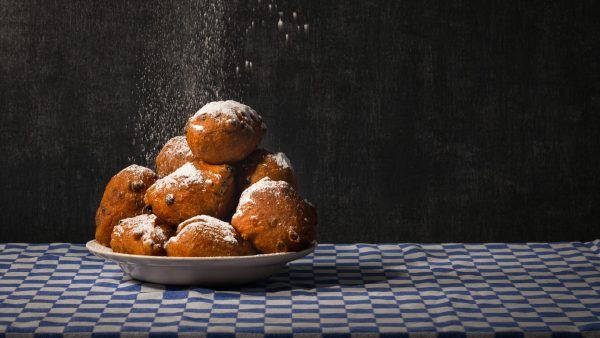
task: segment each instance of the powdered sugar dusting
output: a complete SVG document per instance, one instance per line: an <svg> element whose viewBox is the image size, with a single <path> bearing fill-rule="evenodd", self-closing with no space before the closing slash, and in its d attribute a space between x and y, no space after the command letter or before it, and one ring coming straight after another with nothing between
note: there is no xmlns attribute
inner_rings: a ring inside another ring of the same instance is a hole
<svg viewBox="0 0 600 338"><path fill-rule="evenodd" d="M214 118L220 116L225 116L227 120L231 120L236 121L244 125L250 125L245 122L247 121L262 121L262 119L255 110L248 106L233 100L229 100L225 101L217 101L211 102L203 106L194 116L195 119L202 116Z"/></svg>
<svg viewBox="0 0 600 338"><path fill-rule="evenodd" d="M199 132L203 132L204 131L204 127L200 125L194 125L196 124L192 125L192 128L197 131Z"/></svg>
<svg viewBox="0 0 600 338"><path fill-rule="evenodd" d="M280 189L285 189L290 186L288 182L282 181L276 181L272 180L268 177L265 177L253 184L245 190L243 192L240 197L238 205L234 217L243 215L242 209L244 208L246 204L255 203L253 199L254 198L254 194L266 191L271 190L273 194L276 198L283 198Z"/></svg>
<svg viewBox="0 0 600 338"><path fill-rule="evenodd" d="M116 225L114 231L116 236L122 236L125 230L125 227L130 228L130 230L134 235L139 236L142 242L147 245L155 245L155 238L161 243L167 240L167 234L165 234L164 229L155 224L157 217L154 215L145 214L125 219Z"/></svg>
<svg viewBox="0 0 600 338"><path fill-rule="evenodd" d="M171 147L170 148L170 153L174 156L181 158L186 158L184 157L192 156L192 153L190 149L185 136L177 136L170 139L168 143Z"/></svg>
<svg viewBox="0 0 600 338"><path fill-rule="evenodd" d="M223 241L233 245L239 245L238 241L236 238L236 230L228 223L207 215L198 215L200 216L195 216L183 222L178 226L177 235L171 238L169 242L177 242L180 234L186 231L200 231L204 234L210 236L211 239L215 241Z"/></svg>
<svg viewBox="0 0 600 338"><path fill-rule="evenodd" d="M174 177L186 177L190 179L197 180L202 180L202 175L199 169L196 168L192 162L188 162L181 167L172 173L173 178Z"/></svg>
<svg viewBox="0 0 600 338"><path fill-rule="evenodd" d="M281 169L289 169L293 170L293 168L289 159L284 153L281 152L277 152L279 153L268 155L273 158L277 164Z"/></svg>
<svg viewBox="0 0 600 338"><path fill-rule="evenodd" d="M151 173L153 172L149 169L145 167L134 164L131 165L123 169L122 172L130 172L137 177L140 177L144 175L144 173Z"/></svg>
<svg viewBox="0 0 600 338"><path fill-rule="evenodd" d="M204 180L202 173L192 162L188 162L182 166L172 173L168 175L163 178L156 181L153 188L157 191L160 191L164 189L171 189L180 186L188 186L196 184L202 184Z"/></svg>

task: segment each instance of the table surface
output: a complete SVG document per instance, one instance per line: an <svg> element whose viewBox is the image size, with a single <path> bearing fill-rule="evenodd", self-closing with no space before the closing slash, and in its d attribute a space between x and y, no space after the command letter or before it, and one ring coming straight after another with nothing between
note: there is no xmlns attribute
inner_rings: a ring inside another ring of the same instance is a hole
<svg viewBox="0 0 600 338"><path fill-rule="evenodd" d="M319 245L314 254L293 262L267 281L242 287L217 290L195 287L176 287L137 282L124 275L116 264L91 255L82 244L0 244L0 336L31 336L42 333L81 336L104 334L111 336L168 335L249 336L262 335L296 336L320 334L414 336L492 336L514 335L595 336L600 334L600 241L588 242L505 244L387 244Z"/></svg>

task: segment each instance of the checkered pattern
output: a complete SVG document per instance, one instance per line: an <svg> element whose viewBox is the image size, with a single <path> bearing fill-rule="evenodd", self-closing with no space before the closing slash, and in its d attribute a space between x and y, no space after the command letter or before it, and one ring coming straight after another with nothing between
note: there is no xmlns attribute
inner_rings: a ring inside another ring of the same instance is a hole
<svg viewBox="0 0 600 338"><path fill-rule="evenodd" d="M314 254L291 263L288 267L265 282L232 289L219 290L162 286L134 281L123 274L117 265L92 256L83 245L59 244L0 244L0 336L36 336L40 334L60 334L76 336L120 336L177 334L181 336L251 336L262 335L293 336L339 334L345 336L456 336L600 336L600 241L592 242L470 245L460 244L427 245L409 244L371 245L319 245Z"/></svg>

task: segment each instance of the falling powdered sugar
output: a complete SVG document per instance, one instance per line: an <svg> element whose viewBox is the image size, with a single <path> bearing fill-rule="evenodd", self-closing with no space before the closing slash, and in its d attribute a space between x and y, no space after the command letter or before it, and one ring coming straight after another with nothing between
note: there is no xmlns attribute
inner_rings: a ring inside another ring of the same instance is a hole
<svg viewBox="0 0 600 338"><path fill-rule="evenodd" d="M207 102L232 97L241 97L244 80L235 75L235 66L238 62L240 49L233 33L236 26L236 14L239 4L223 0L203 1L182 0L178 1L160 1L143 4L149 14L148 22L136 37L140 41L139 60L135 74L136 82L134 97L138 110L129 118L133 134L133 143L137 150L129 159L152 167L154 159L166 141L173 136L181 133L189 116ZM235 76L236 81L228 80Z"/></svg>
<svg viewBox="0 0 600 338"><path fill-rule="evenodd" d="M306 199L302 200L311 207L315 208L315 207L311 202Z"/></svg>
<svg viewBox="0 0 600 338"><path fill-rule="evenodd" d="M240 2L220 0L206 1L181 0L152 2L144 5L149 15L147 23L136 38L143 42L138 52L139 60L135 74L136 84L133 98L138 108L129 121L133 130L132 143L138 149L128 159L151 167L156 156L169 138L182 132L186 121L190 115L206 102L228 98L243 98L251 83L260 83L266 74L262 70L272 64L273 53L263 53L272 49L276 55L298 54L302 61L310 62L313 30L308 11L304 11L302 7L292 7L271 1L260 1ZM267 129L263 123L260 128Z"/></svg>

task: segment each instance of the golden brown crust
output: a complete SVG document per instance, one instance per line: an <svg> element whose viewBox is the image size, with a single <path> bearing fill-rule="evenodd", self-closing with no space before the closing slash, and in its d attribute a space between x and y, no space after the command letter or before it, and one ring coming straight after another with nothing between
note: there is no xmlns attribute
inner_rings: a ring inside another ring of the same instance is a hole
<svg viewBox="0 0 600 338"><path fill-rule="evenodd" d="M176 224L194 216L203 214L220 218L224 218L234 206L234 168L229 165L212 165L197 161L187 163L169 175L156 181L147 191L144 199L145 203L151 206L152 212L169 223Z"/></svg>
<svg viewBox="0 0 600 338"><path fill-rule="evenodd" d="M266 131L266 127L262 121L261 117L250 107L234 101L219 101L207 104L188 120L186 127L186 136L189 147L196 158L208 163L216 164L237 162L245 158L257 147Z"/></svg>
<svg viewBox="0 0 600 338"><path fill-rule="evenodd" d="M177 235L173 237L167 242L166 251L168 256L186 257L238 256L251 255L257 253L248 242L243 240L239 234L230 224L206 215L199 215L191 218L183 222L178 226Z"/></svg>
<svg viewBox="0 0 600 338"><path fill-rule="evenodd" d="M121 220L114 228L111 237L111 247L114 252L140 255L161 256L165 256L164 244L174 233L173 228L165 222L159 219L154 215L140 215L134 217Z"/></svg>
<svg viewBox="0 0 600 338"><path fill-rule="evenodd" d="M268 178L263 179L249 187L242 195L238 206L232 220L232 224L245 240L250 241L259 252L266 253L299 251L309 247L314 240L316 235L317 216L315 208L308 202L301 199L291 185L284 181L274 181Z"/></svg>
<svg viewBox="0 0 600 338"><path fill-rule="evenodd" d="M194 156L191 151L187 143L185 136L177 136L170 139L164 146L156 158L156 173L161 177L166 176L173 172L186 163L194 160Z"/></svg>
<svg viewBox="0 0 600 338"><path fill-rule="evenodd" d="M257 182L263 178L268 177L275 181L287 181L293 188L297 190L297 181L292 167L286 155L280 152L275 154L264 149L257 149L245 159L235 164L236 170L236 187L238 195L251 185Z"/></svg>
<svg viewBox="0 0 600 338"><path fill-rule="evenodd" d="M131 165L113 176L106 187L95 218L96 226L95 238L101 244L105 246L110 246L111 234L115 225L122 219L142 214L144 207L144 203L143 199L147 188L151 186L158 178L156 174L151 170L147 168L135 165Z"/></svg>

